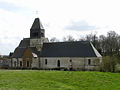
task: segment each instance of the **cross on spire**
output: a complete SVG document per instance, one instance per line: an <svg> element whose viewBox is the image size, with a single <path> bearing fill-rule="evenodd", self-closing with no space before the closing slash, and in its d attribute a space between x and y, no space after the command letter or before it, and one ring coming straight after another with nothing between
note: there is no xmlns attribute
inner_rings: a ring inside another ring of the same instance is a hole
<svg viewBox="0 0 120 90"><path fill-rule="evenodd" d="M36 11L36 15L38 15L38 11Z"/></svg>
<svg viewBox="0 0 120 90"><path fill-rule="evenodd" d="M39 17L39 13L36 9L35 16L35 17Z"/></svg>

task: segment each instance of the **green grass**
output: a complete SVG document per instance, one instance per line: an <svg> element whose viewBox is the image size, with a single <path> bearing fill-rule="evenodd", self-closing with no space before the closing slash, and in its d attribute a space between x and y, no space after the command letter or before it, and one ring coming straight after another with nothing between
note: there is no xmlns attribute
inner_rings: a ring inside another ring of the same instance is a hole
<svg viewBox="0 0 120 90"><path fill-rule="evenodd" d="M0 70L0 90L119 90L120 88L120 74L118 73L113 73L95 72L91 72L73 71L48 71L30 70L11 70Z"/></svg>

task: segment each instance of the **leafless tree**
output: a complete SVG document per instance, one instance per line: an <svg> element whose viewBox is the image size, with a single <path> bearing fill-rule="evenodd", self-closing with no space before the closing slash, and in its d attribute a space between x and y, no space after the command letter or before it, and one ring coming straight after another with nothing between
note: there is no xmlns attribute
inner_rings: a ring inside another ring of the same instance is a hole
<svg viewBox="0 0 120 90"><path fill-rule="evenodd" d="M67 42L71 42L76 40L72 37L74 36L68 35L67 37L63 37L63 41Z"/></svg>
<svg viewBox="0 0 120 90"><path fill-rule="evenodd" d="M59 42L59 40L55 37L54 37L50 39L50 42Z"/></svg>

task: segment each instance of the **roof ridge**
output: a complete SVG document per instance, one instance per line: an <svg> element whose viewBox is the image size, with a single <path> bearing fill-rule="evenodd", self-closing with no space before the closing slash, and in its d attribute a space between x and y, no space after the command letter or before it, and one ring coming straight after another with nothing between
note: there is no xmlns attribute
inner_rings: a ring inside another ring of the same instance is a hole
<svg viewBox="0 0 120 90"><path fill-rule="evenodd" d="M89 41L66 41L68 42L64 41L66 42L44 42L47 43L72 43L83 42L91 42Z"/></svg>

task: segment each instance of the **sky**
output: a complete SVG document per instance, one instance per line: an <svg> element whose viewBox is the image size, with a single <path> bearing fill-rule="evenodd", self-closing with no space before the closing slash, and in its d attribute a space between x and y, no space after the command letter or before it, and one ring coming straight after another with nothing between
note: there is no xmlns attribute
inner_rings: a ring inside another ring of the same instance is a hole
<svg viewBox="0 0 120 90"><path fill-rule="evenodd" d="M98 35L102 35L100 34L106 35L108 31L114 31L120 34L120 7L120 0L0 0L0 54L4 55L8 55L9 53L14 51L15 48L19 45L20 41L24 38L28 38L30 35L30 29L35 18L39 17L45 29L45 33L47 38L52 39L50 38L55 37L60 40L69 35L73 36L76 40L77 39L81 38L88 34L92 33L96 33ZM36 11L38 12L36 15Z"/></svg>

